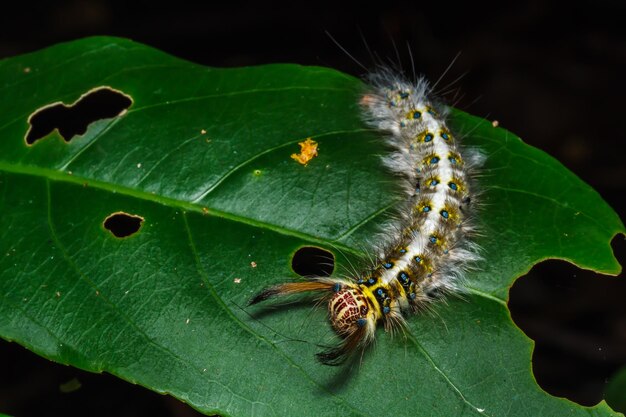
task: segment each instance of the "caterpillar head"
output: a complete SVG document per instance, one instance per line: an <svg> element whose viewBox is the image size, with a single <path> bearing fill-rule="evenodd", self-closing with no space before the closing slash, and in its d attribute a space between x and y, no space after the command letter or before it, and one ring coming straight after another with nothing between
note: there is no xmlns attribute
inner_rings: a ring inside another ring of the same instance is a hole
<svg viewBox="0 0 626 417"><path fill-rule="evenodd" d="M367 327L369 321L375 321L365 296L357 286L337 284L334 289L336 291L329 301L329 310L332 327L340 335L345 337L357 331L361 328Z"/></svg>
<svg viewBox="0 0 626 417"><path fill-rule="evenodd" d="M331 324L334 330L344 339L339 346L320 353L316 356L323 363L329 365L337 365L343 362L353 352L359 348L364 348L374 337L377 319L373 310L369 305L366 297L356 284L335 283L333 289L334 293L328 302Z"/></svg>

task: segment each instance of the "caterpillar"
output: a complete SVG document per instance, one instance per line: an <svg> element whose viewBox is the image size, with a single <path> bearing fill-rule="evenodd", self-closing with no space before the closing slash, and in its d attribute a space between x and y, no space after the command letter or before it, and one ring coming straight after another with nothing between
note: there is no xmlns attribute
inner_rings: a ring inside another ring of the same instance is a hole
<svg viewBox="0 0 626 417"><path fill-rule="evenodd" d="M383 229L397 231L391 236L386 232L381 239L374 264L364 269L359 275L346 278L324 277L312 278L302 282L287 282L264 289L250 300L250 306L274 297L303 293L317 293L328 305L330 324L341 340L340 344L317 354L318 361L327 365L339 365L357 349L363 349L373 341L379 323L390 333L405 325L405 316L427 309L433 301L442 298L445 294L462 292L467 271L473 267L480 258L478 245L471 240L475 232L473 189L473 174L483 158L479 151L462 147L446 123L447 109L432 98L432 89L426 79L419 77L414 83L389 68L382 67L367 77L367 90L360 96L359 103L366 123L381 132L392 150L383 160L384 165L403 181L402 191L406 196L396 220Z"/></svg>

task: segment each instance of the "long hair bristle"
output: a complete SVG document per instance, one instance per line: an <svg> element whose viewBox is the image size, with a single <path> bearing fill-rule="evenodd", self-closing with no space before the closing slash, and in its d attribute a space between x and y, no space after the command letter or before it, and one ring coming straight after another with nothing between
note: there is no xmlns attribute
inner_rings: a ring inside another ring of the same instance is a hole
<svg viewBox="0 0 626 417"><path fill-rule="evenodd" d="M321 364L332 366L337 366L342 364L355 352L364 347L364 342L366 341L367 327L358 327L355 331L347 335L341 343L341 344L337 346L316 354L316 357Z"/></svg>
<svg viewBox="0 0 626 417"><path fill-rule="evenodd" d="M273 297L280 296L284 296L306 292L313 292L330 291L335 283L329 280L316 279L302 282L288 283L281 284L270 287L260 292L251 298L247 305L253 305Z"/></svg>
<svg viewBox="0 0 626 417"><path fill-rule="evenodd" d="M447 120L450 109L435 98L433 92L443 76L432 85L415 73L410 81L397 69L378 64L375 72L366 77L368 87L359 100L365 123L383 133L382 138L391 150L381 161L398 183L394 204L397 208L380 227L381 232L372 238L376 243L373 250L364 251L370 262L359 271L350 264L349 278L317 278L303 282L279 284L261 291L250 300L250 305L275 297L307 292L326 293L319 301L328 300L331 323L336 333L342 340L338 345L318 353L316 357L322 364L334 366L344 363L354 352L362 351L373 341L377 325L382 322L386 331L392 333L406 332L405 313L434 313L433 303L449 294L463 294L467 272L472 270L481 259L479 246L472 240L476 233L476 168L482 165L485 158L481 152L461 146L462 138L449 129Z"/></svg>

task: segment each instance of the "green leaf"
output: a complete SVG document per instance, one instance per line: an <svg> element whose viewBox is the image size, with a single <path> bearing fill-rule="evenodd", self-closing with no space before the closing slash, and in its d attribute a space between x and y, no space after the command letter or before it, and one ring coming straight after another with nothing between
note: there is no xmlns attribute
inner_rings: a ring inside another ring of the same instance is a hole
<svg viewBox="0 0 626 417"><path fill-rule="evenodd" d="M88 38L0 62L0 275L0 335L54 361L96 372L106 371L159 392L169 393L205 413L237 416L260 415L563 416L617 416L604 402L590 409L547 394L536 385L531 372L532 343L512 322L505 302L512 281L544 258L559 258L610 275L621 271L608 243L625 228L620 220L599 195L554 159L486 121L455 110L451 123L467 144L481 149L488 157L482 178L481 243L486 259L480 272L470 274L470 294L436 306L436 314L411 316L406 335L393 338L380 329L375 346L350 368L328 368L315 362L313 354L335 339L323 310L305 302L268 309L246 307L251 295L270 284L298 279L290 267L292 254L301 246L316 245L336 254L338 272L350 267L343 256L363 253L380 223L397 202L391 180L377 157L386 151L377 133L365 128L359 116L358 97L363 87L361 81L330 69L282 65L234 69L211 69L189 63L142 45L116 38ZM105 85L133 98L126 113L91 124L84 135L65 140L56 131L28 146L24 143L30 114L57 101L70 105L88 91ZM121 212L143 217L140 230L127 238L115 238L102 224L109 215ZM289 157L308 136L319 142L319 156L303 167Z"/></svg>
<svg viewBox="0 0 626 417"><path fill-rule="evenodd" d="M623 413L626 412L626 367L623 367L610 378L605 390L605 398L607 403L615 410Z"/></svg>

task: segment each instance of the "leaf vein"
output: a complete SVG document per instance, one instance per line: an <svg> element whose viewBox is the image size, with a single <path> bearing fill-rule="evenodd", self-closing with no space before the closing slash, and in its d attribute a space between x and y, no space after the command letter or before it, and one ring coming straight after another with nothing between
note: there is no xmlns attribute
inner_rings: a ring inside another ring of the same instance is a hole
<svg viewBox="0 0 626 417"><path fill-rule="evenodd" d="M312 384L321 389L334 398L339 402L343 403L354 410L359 412L363 415L362 411L355 408L343 398L336 395L314 380L300 365L295 362L277 347L275 343L256 333L232 312L217 293L211 283L209 282L207 273L202 265L198 251L196 247L186 213L183 213L183 217L186 231L189 241L190 248L194 257L197 270L209 292L216 303L238 326L250 334L258 340L269 345L292 366L300 371L305 378Z"/></svg>

